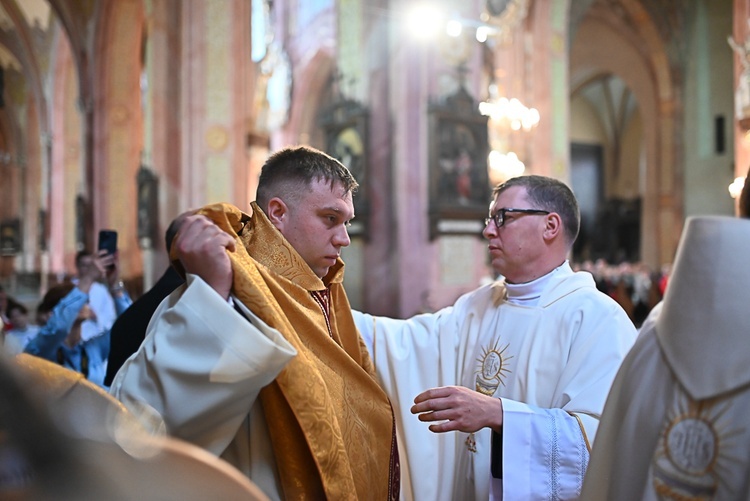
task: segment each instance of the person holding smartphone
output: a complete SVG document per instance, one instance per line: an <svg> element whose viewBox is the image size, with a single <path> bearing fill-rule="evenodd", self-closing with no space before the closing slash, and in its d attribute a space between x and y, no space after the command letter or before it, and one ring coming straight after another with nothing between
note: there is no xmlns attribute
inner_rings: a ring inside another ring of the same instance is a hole
<svg viewBox="0 0 750 501"><path fill-rule="evenodd" d="M103 249L98 257L94 258L75 284L65 283L54 286L46 293L38 309L38 313L43 317L44 323L36 337L26 345L23 352L55 362L74 371L82 373L88 380L106 389L104 384L110 341L110 330L106 329L87 339L83 339L83 325L94 316L90 305L91 293L95 284L102 285L99 281L105 276L110 284L119 283L119 278L116 255L107 253ZM126 291L122 288L113 293L117 313L124 311L132 302Z"/></svg>
<svg viewBox="0 0 750 501"><path fill-rule="evenodd" d="M118 294L124 288L118 276L114 283L106 285L99 281L93 282L89 296L89 305L92 315L81 324L81 339L85 341L100 335L102 332L110 330L117 316L114 299L107 288L112 288L114 293ZM106 272L107 276L102 278L111 278L117 252L117 232L109 229L99 230L97 251L96 255L88 251L80 251L76 256L77 278L83 276L93 264L96 257L112 256L111 263L107 265ZM76 278L72 283L76 283Z"/></svg>

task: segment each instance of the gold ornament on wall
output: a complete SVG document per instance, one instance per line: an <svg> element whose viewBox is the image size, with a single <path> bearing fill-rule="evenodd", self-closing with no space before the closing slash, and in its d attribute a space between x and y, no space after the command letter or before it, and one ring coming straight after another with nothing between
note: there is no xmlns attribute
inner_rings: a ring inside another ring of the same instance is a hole
<svg viewBox="0 0 750 501"><path fill-rule="evenodd" d="M205 136L208 146L215 151L220 151L226 148L229 140L227 131L224 127L216 125L218 126L213 126L208 129Z"/></svg>
<svg viewBox="0 0 750 501"><path fill-rule="evenodd" d="M502 45L509 44L512 40L512 31L527 17L530 0L485 0L485 10L480 17L481 22L486 23L486 27L477 30L477 41L484 42L489 38L494 38Z"/></svg>
<svg viewBox="0 0 750 501"><path fill-rule="evenodd" d="M116 105L111 108L110 113L111 120L114 125L121 125L125 123L129 120L130 113L127 107L123 105Z"/></svg>

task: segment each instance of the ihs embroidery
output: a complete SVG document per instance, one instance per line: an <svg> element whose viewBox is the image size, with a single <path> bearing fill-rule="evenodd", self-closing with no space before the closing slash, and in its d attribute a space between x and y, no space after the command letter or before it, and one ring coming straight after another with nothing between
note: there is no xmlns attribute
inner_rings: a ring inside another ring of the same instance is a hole
<svg viewBox="0 0 750 501"><path fill-rule="evenodd" d="M721 423L721 418L730 406L728 402L724 406L693 401L683 394L668 416L652 461L654 488L662 499L683 500L705 500L714 499L721 481L721 471L727 471L721 463L731 460L727 451L721 451L722 443L732 434Z"/></svg>
<svg viewBox="0 0 750 501"><path fill-rule="evenodd" d="M506 367L508 360L513 357L504 355L509 345L506 345L501 348L498 347L499 339L489 348L484 348L482 354L477 360L479 368L476 372L475 383L475 390L480 393L487 396L492 396L500 385L504 384L504 380L511 371ZM470 433L466 439L465 444L468 450L473 453L477 452L474 433Z"/></svg>
<svg viewBox="0 0 750 501"><path fill-rule="evenodd" d="M503 356L509 345L499 348L498 346L499 340L497 340L491 348L484 348L482 354L477 360L479 367L476 373L475 384L475 390L487 396L492 396L500 385L504 384L504 380L511 371L506 367L508 360L513 356Z"/></svg>

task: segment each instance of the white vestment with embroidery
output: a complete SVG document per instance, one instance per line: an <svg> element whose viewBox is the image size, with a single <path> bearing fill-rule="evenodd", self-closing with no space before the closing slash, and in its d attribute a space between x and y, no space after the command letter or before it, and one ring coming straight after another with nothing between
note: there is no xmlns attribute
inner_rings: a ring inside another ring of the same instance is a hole
<svg viewBox="0 0 750 501"><path fill-rule="evenodd" d="M484 500L492 497L505 500L574 499L579 494L588 460L587 442L593 441L601 412L614 376L636 337L636 330L621 307L613 300L597 290L590 273L574 273L567 263L544 277L544 287L534 305L507 301L504 281L484 286L459 298L455 305L431 314L418 315L408 320L388 319L355 312L355 320L369 348L379 376L392 401L396 414L402 473L402 498L424 500ZM472 435L463 432L433 433L410 412L414 397L430 387L461 385L503 400L502 481L491 477L491 430L485 428Z"/></svg>
<svg viewBox="0 0 750 501"><path fill-rule="evenodd" d="M641 332L638 341L622 365L607 401L581 499L589 501L626 501L634 500L655 501L664 499L725 500L750 500L750 350L748 342L747 285L750 281L750 268L747 264L747 250L750 246L750 220L730 217L703 216L688 218L660 313Z"/></svg>

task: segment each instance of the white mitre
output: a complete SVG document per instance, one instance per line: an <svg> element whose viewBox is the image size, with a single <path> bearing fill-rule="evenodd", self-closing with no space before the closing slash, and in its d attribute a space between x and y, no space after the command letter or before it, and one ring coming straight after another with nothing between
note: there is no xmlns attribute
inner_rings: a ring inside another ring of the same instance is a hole
<svg viewBox="0 0 750 501"><path fill-rule="evenodd" d="M693 399L701 400L731 391L750 382L750 302L747 297L750 286L750 219L717 216L688 217L682 236L663 302L663 308L655 326L656 334L667 362L676 378Z"/></svg>

